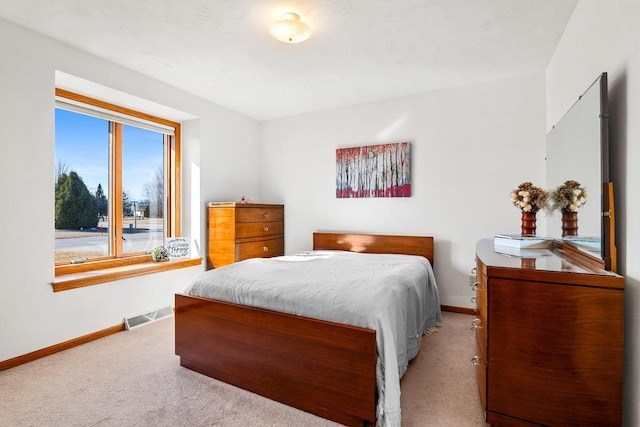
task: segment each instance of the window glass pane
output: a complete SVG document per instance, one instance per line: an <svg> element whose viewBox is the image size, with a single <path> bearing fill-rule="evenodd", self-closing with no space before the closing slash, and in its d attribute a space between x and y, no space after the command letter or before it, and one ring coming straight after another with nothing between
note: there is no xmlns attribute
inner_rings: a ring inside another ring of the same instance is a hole
<svg viewBox="0 0 640 427"><path fill-rule="evenodd" d="M109 121L56 108L55 113L55 262L90 258L110 255L109 238L108 198L109 194Z"/></svg>
<svg viewBox="0 0 640 427"><path fill-rule="evenodd" d="M122 155L123 197L123 252L127 254L147 252L156 247L163 245L164 239L164 202L165 198L164 147L165 135L163 134L127 125L123 125Z"/></svg>

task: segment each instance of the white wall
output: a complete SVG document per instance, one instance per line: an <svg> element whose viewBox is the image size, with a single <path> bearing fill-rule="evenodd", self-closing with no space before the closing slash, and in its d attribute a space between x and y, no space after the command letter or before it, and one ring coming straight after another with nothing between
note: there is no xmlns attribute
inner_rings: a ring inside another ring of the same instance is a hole
<svg viewBox="0 0 640 427"><path fill-rule="evenodd" d="M436 238L435 269L443 305L474 307L470 300L473 295L468 285L469 273L475 262L475 245L478 239L490 237L497 233L520 233L520 212L511 204L509 193L527 179L544 186L545 115L545 74L540 73L502 81L451 89L266 122L263 126L261 162L261 202L281 202L285 204L285 251L289 253L312 248L312 231L346 231L376 233L432 235ZM401 141L412 142L412 194L411 198L335 199L335 148ZM541 234L545 233L544 214L539 214L538 227Z"/></svg>
<svg viewBox="0 0 640 427"><path fill-rule="evenodd" d="M638 143L640 139L640 43L640 3L636 0L612 0L605 2L597 0L580 0L547 69L547 129L554 124L565 111L600 73L607 72L609 83L611 179L614 183L619 273L625 276L625 347L624 426L640 426L640 317L638 313L640 306L640 224L637 220L640 204L637 189L640 184L640 147Z"/></svg>
<svg viewBox="0 0 640 427"><path fill-rule="evenodd" d="M174 292L183 290L191 278L204 269L205 265L56 293L52 292L51 282L54 278L54 213L53 209L54 151L54 89L57 70L188 113L199 118L186 123L183 128L183 233L196 238L196 249L203 248L205 201L220 199L239 199L243 188L256 193L258 186L258 163L259 123L131 71L0 20L0 144L2 151L0 166L3 176L0 180L0 300L0 361L21 355L122 323L124 317L158 307L172 304ZM237 179L238 170L242 172L242 180Z"/></svg>

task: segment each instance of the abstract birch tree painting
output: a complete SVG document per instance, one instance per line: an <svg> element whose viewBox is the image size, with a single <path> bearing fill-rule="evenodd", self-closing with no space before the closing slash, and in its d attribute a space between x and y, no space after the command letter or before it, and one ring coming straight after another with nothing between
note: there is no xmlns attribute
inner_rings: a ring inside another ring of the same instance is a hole
<svg viewBox="0 0 640 427"><path fill-rule="evenodd" d="M336 198L391 197L411 197L411 145L407 142L336 149Z"/></svg>

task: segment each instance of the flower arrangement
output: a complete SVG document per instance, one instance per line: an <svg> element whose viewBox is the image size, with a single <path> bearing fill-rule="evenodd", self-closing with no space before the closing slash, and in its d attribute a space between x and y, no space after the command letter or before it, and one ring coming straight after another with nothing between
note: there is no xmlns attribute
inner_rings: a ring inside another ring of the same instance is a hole
<svg viewBox="0 0 640 427"><path fill-rule="evenodd" d="M513 202L514 206L518 207L523 212L530 212L535 213L542 209L546 210L550 207L548 203L549 197L549 193L545 190L534 185L530 182L523 182L516 189L511 192L510 196Z"/></svg>
<svg viewBox="0 0 640 427"><path fill-rule="evenodd" d="M551 193L552 209L561 211L562 212L577 212L579 208L585 204L588 196L588 191L578 182L573 180L569 180L557 188Z"/></svg>
<svg viewBox="0 0 640 427"><path fill-rule="evenodd" d="M168 251L164 246L160 246L155 248L151 250L151 254L153 262L156 262L169 261L169 255Z"/></svg>

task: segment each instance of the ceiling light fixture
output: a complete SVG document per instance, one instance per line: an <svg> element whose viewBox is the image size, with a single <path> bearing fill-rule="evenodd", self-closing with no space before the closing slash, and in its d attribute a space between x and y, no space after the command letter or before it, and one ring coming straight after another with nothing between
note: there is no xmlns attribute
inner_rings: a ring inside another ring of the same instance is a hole
<svg viewBox="0 0 640 427"><path fill-rule="evenodd" d="M279 20L270 26L270 34L275 38L286 43L297 43L306 40L311 34L311 30L309 26L300 20L300 16L295 13L286 13L281 16Z"/></svg>

